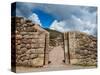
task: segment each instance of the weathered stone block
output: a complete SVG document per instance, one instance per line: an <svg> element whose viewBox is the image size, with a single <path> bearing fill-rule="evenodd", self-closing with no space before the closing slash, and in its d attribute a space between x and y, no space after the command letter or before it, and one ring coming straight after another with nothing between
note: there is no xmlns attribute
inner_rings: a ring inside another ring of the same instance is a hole
<svg viewBox="0 0 100 75"><path fill-rule="evenodd" d="M39 53L44 53L44 48L40 48L38 49L29 49L26 53L30 54Z"/></svg>
<svg viewBox="0 0 100 75"><path fill-rule="evenodd" d="M29 35L24 35L23 38L29 39L33 37L31 34L31 36Z"/></svg>
<svg viewBox="0 0 100 75"><path fill-rule="evenodd" d="M78 59L70 59L70 64L77 64L78 63Z"/></svg>
<svg viewBox="0 0 100 75"><path fill-rule="evenodd" d="M16 35L16 39L22 39L22 35Z"/></svg>
<svg viewBox="0 0 100 75"><path fill-rule="evenodd" d="M26 44L22 43L21 46L23 48L27 47L26 46Z"/></svg>
<svg viewBox="0 0 100 75"><path fill-rule="evenodd" d="M21 25L24 27L25 27L29 26L26 24Z"/></svg>
<svg viewBox="0 0 100 75"><path fill-rule="evenodd" d="M27 35L27 32L20 32L21 35Z"/></svg>
<svg viewBox="0 0 100 75"><path fill-rule="evenodd" d="M33 39L30 41L34 44L38 42L38 39Z"/></svg>
<svg viewBox="0 0 100 75"><path fill-rule="evenodd" d="M27 40L28 39L24 38L21 40L22 44L27 44Z"/></svg>
<svg viewBox="0 0 100 75"><path fill-rule="evenodd" d="M16 40L16 42L18 45L21 44L21 40Z"/></svg>
<svg viewBox="0 0 100 75"><path fill-rule="evenodd" d="M40 39L42 38L38 39L38 42L43 43L45 43L45 39L43 38L44 39Z"/></svg>
<svg viewBox="0 0 100 75"><path fill-rule="evenodd" d="M24 24L25 22L24 18L20 19L20 24Z"/></svg>
<svg viewBox="0 0 100 75"><path fill-rule="evenodd" d="M33 59L38 57L38 54L31 54L30 57L30 59Z"/></svg>
<svg viewBox="0 0 100 75"><path fill-rule="evenodd" d="M22 25L20 23L16 23L16 27L17 25L18 27Z"/></svg>
<svg viewBox="0 0 100 75"><path fill-rule="evenodd" d="M44 48L46 46L44 44L40 43L34 43L36 44L31 44L31 48L34 48L32 49L37 48Z"/></svg>
<svg viewBox="0 0 100 75"><path fill-rule="evenodd" d="M16 49L20 50L21 49L21 45L17 45L16 48Z"/></svg>
<svg viewBox="0 0 100 75"><path fill-rule="evenodd" d="M26 44L26 48L29 49L31 48L31 44Z"/></svg>
<svg viewBox="0 0 100 75"><path fill-rule="evenodd" d="M27 48L22 48L19 50L23 53L22 54L26 52L27 50Z"/></svg>
<svg viewBox="0 0 100 75"><path fill-rule="evenodd" d="M39 67L43 66L44 58L36 58L31 61L33 67Z"/></svg>

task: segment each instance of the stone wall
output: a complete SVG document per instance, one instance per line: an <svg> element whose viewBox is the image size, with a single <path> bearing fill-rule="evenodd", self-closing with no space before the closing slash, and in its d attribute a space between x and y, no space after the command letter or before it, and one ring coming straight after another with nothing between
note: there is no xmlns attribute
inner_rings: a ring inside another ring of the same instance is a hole
<svg viewBox="0 0 100 75"><path fill-rule="evenodd" d="M12 21L15 20L15 24L13 22L12 25L17 25L15 26L15 51L12 51L12 56L14 56L14 54L16 54L16 59L15 60L16 60L16 64L17 66L33 66L33 67L39 67L39 66L42 66L46 64L48 64L49 34L46 30L43 29L39 26L40 25L34 24L30 20L26 20L23 17L13 17L12 19L13 19ZM16 52L16 53L13 53L13 52ZM12 50L14 50L13 48ZM12 43L13 44L13 43Z"/></svg>
<svg viewBox="0 0 100 75"><path fill-rule="evenodd" d="M37 24L33 24L32 21L25 19L22 17L12 17L12 29L11 34L12 32L12 38L11 42L12 46L11 45L12 49L12 66L28 66L39 67L48 64L49 58L49 53L50 49L49 44L49 32L48 32L42 28L38 25ZM60 41L58 36L58 38L56 38L57 42L56 40L57 44L58 42L57 46L61 45L62 47L64 44L64 53L65 63L68 64L85 65L97 65L97 38L81 32L65 32L64 35L64 39L60 37ZM64 43L62 42L63 40L64 42ZM16 65L13 65L14 64Z"/></svg>
<svg viewBox="0 0 100 75"><path fill-rule="evenodd" d="M68 32L64 33L64 40L65 38L64 42L65 46L64 45L65 53L65 59L66 61L65 62L67 63L79 65L88 65L86 66L91 65L97 65L97 38L87 34L80 32Z"/></svg>

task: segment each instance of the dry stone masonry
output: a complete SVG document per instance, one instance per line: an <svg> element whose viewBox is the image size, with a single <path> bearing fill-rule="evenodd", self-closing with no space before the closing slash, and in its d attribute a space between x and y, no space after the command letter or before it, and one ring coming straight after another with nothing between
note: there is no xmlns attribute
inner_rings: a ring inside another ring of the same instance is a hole
<svg viewBox="0 0 100 75"><path fill-rule="evenodd" d="M51 33L41 27L37 24L32 23L32 21L30 20L28 20L22 17L12 17L12 27L11 32L12 36L11 43L12 51L11 49L12 54L11 56L12 60L11 65L12 63L12 68L18 66L38 67L40 67L48 64L49 58L49 51L53 51L52 50L49 45L53 46L52 42L53 44L55 41L54 47L61 45L63 47L64 55L64 62L66 63L65 66L68 64L81 65L91 66L92 65L97 65L97 41L96 37L80 32L77 31L73 32L69 32L59 33L55 32L54 34L54 30L51 34L54 35L49 37L50 34ZM55 34L60 34L59 35L57 38ZM56 58L55 56L54 58ZM55 38L54 36L55 35Z"/></svg>
<svg viewBox="0 0 100 75"><path fill-rule="evenodd" d="M22 17L12 17L12 23L13 21L12 25L15 25L15 34L13 31L12 34L13 34L12 39L14 35L15 37L15 47L11 48L13 49L12 52L12 57L15 55L16 55L15 58L16 62L15 62L17 66L28 66L39 67L47 64L48 62L48 57L49 41L49 33L38 25L37 24L33 24L32 21L28 20L26 20ZM14 59L12 58L13 60L12 63L14 63ZM13 42L12 45L14 44ZM13 40L14 42L14 39ZM14 50L16 51L13 51Z"/></svg>
<svg viewBox="0 0 100 75"><path fill-rule="evenodd" d="M94 37L90 35L80 32L67 32L65 33L64 34L64 41L65 47L64 45L65 53L65 57L66 63L68 63L78 65L90 66L93 65L93 66L97 64L97 41L96 37Z"/></svg>

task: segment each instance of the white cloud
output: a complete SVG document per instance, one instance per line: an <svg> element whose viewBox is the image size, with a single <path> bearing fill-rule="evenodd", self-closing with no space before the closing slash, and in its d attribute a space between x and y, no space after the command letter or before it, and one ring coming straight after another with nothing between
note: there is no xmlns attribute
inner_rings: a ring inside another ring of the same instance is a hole
<svg viewBox="0 0 100 75"><path fill-rule="evenodd" d="M61 32L72 31L77 31L86 32L84 33L95 35L96 31L96 26L98 26L94 23L93 23L89 20L85 21L80 18L76 17L77 16L72 15L71 19L67 20L63 20L58 22L56 19L52 24L51 23L50 29L56 30Z"/></svg>
<svg viewBox="0 0 100 75"><path fill-rule="evenodd" d="M35 19L33 18L34 14L32 14L33 12L32 10L36 9L44 11L44 12L49 14L53 16L56 20L51 24L50 28L53 29L63 32L66 31L71 31L69 30L74 31L74 30L85 32L93 35L97 34L97 18L96 20L97 16L97 9L96 7L84 6L78 6L64 5L60 5L48 4L32 3L20 3L22 4L18 4L18 10L19 8L18 14L20 14L26 16L27 19L27 16L30 16L31 19L37 23L41 25L40 21L37 15L35 15L36 18ZM23 12L24 13L20 13L19 11Z"/></svg>
<svg viewBox="0 0 100 75"><path fill-rule="evenodd" d="M89 19L87 20L83 20L80 18L78 18L74 16L73 18L73 22L76 26L77 30L90 34L95 35L95 33L97 29L97 24L93 22Z"/></svg>
<svg viewBox="0 0 100 75"><path fill-rule="evenodd" d="M58 22L57 20L56 23L54 21L53 24L51 24L50 28L52 28L56 30L64 32L62 31L79 31L87 33L92 35L96 35L97 33L97 18L96 20L97 16L97 11L96 7L83 7L79 6L81 7L77 6L73 7L74 6L64 6L62 7L56 6L50 9L50 6L48 12L50 13L54 13L52 14L58 16L59 19L60 17L60 21ZM58 8L60 9L57 9Z"/></svg>
<svg viewBox="0 0 100 75"><path fill-rule="evenodd" d="M65 26L65 22L63 21L58 22L56 19L50 26L50 29L57 30L63 32L64 32L64 30L63 26Z"/></svg>
<svg viewBox="0 0 100 75"><path fill-rule="evenodd" d="M37 14L33 13L32 15L28 17L28 19L32 20L33 23L38 24L41 26L42 26L42 25L39 18Z"/></svg>

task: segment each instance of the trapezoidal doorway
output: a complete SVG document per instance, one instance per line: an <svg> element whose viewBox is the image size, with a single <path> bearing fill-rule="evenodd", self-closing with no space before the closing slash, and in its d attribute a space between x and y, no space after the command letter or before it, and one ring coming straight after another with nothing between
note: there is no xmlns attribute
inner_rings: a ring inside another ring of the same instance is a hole
<svg viewBox="0 0 100 75"><path fill-rule="evenodd" d="M63 34L59 34L58 36L57 34L57 37L49 40L51 41L50 45L52 43L53 44L53 48L50 50L49 55L49 62L48 67L56 67L54 68L58 67L57 68L66 66L65 65L65 57L64 44Z"/></svg>

